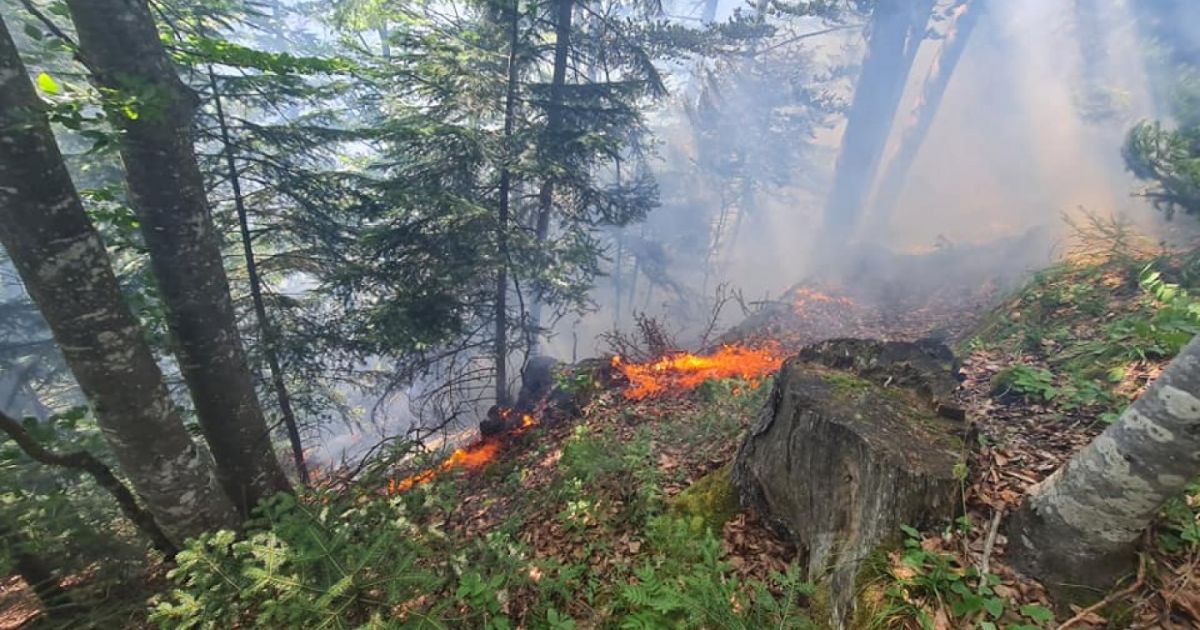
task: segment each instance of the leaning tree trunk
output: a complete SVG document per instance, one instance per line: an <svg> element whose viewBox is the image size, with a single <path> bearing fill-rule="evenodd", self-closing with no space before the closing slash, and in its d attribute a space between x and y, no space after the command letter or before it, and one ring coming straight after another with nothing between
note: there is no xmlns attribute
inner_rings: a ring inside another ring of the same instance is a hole
<svg viewBox="0 0 1200 630"><path fill-rule="evenodd" d="M965 0L955 8L941 46L933 61L917 102L902 133L898 149L885 170L875 195L875 212L872 218L877 221L887 221L906 182L908 174L936 116L951 78L964 51L981 13L985 10L986 0Z"/></svg>
<svg viewBox="0 0 1200 630"><path fill-rule="evenodd" d="M212 224L202 178L195 157L191 129L197 98L179 79L165 51L145 0L69 0L67 4L79 36L80 52L101 88L115 92L117 102L132 101L133 115L128 115L120 108L110 108L110 116L123 133L120 146L132 207L138 216L165 307L182 374L190 390L200 424L216 460L221 483L244 515L263 499L290 487L272 448L270 433L255 393L253 380L239 336L218 239Z"/></svg>
<svg viewBox="0 0 1200 630"><path fill-rule="evenodd" d="M1133 568L1135 544L1165 502L1181 493L1200 470L1200 337L1189 343L1139 399L1126 409L1118 420L1058 470L1035 487L1007 525L1010 561L1016 568L1042 581L1049 589L1068 599L1087 595L1077 587L1104 590Z"/></svg>
<svg viewBox="0 0 1200 630"><path fill-rule="evenodd" d="M868 48L854 93L836 165L833 185L824 210L826 241L831 251L841 246L851 235L875 177L911 67L912 59L923 37L924 28L932 8L932 0L880 0L872 12Z"/></svg>
<svg viewBox="0 0 1200 630"><path fill-rule="evenodd" d="M66 169L41 105L12 41L0 21L0 238L30 295L38 305L84 395L92 405L100 427L122 469L162 527L177 542L210 530L237 525L236 513L216 482L209 463L196 448L168 394L161 372L137 322L125 304L100 237L88 219Z"/></svg>
<svg viewBox="0 0 1200 630"><path fill-rule="evenodd" d="M572 24L573 0L555 0L556 15L555 22L555 43L553 69L547 105L546 140L555 159L562 155L563 143L562 138L564 87ZM552 215L555 180L554 176L547 176L539 190L535 232L537 243L542 244L548 239ZM530 313L530 325L532 332L529 355L538 355L543 300L542 291L535 286Z"/></svg>

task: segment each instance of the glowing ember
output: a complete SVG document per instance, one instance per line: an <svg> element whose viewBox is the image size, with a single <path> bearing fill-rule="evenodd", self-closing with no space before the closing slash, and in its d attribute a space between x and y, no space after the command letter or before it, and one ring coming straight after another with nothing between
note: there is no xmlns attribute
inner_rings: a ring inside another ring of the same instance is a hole
<svg viewBox="0 0 1200 630"><path fill-rule="evenodd" d="M854 301L847 297L841 296L834 296L809 288L801 288L794 291L795 300L793 304L794 310L798 313L802 312L808 304L816 303L833 305L847 307L854 305Z"/></svg>
<svg viewBox="0 0 1200 630"><path fill-rule="evenodd" d="M520 424L503 435L484 438L476 441L466 447L457 449L439 465L399 480L389 480L387 490L390 495L404 492L415 486L429 482L441 474L456 469L479 470L495 459L502 448L504 435L516 436L537 425L537 420L529 414L522 415ZM510 410L502 410L502 415L507 416Z"/></svg>
<svg viewBox="0 0 1200 630"><path fill-rule="evenodd" d="M684 391L694 389L707 380L737 377L753 381L780 368L782 360L771 347L757 349L739 346L723 346L719 351L707 356L699 356L687 353L668 356L648 364L625 364L618 355L612 358L612 366L626 377L630 383L624 394L627 399L638 400L673 391Z"/></svg>

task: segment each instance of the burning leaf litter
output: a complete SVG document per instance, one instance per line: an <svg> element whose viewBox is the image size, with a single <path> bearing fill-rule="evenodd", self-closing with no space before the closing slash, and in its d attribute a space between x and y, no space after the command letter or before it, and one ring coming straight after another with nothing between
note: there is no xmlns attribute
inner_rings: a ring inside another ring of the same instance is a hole
<svg viewBox="0 0 1200 630"><path fill-rule="evenodd" d="M782 358L775 347L769 346L754 348L742 346L726 345L713 354L702 356L686 353L670 355L649 363L625 363L619 355L612 358L612 367L629 379L629 385L624 392L625 399L640 400L648 397L676 391L690 391L706 381L714 379L740 378L755 384L764 376L778 370L782 363Z"/></svg>
<svg viewBox="0 0 1200 630"><path fill-rule="evenodd" d="M524 413L519 424L504 434L481 438L464 447L456 449L441 463L434 467L398 480L389 480L387 490L390 495L404 492L415 486L429 482L441 474L455 469L478 470L494 460L501 451L504 437L514 437L537 425L536 417ZM501 414L508 415L512 411L506 410Z"/></svg>

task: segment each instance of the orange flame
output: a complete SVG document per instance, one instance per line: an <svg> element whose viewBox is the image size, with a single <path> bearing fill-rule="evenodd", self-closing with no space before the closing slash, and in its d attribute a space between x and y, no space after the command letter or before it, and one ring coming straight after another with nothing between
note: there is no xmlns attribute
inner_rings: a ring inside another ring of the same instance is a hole
<svg viewBox="0 0 1200 630"><path fill-rule="evenodd" d="M794 291L795 299L793 305L794 309L798 313L802 312L809 303L820 303L846 307L853 306L855 302L851 299L843 296L835 296L820 292L814 289L805 287Z"/></svg>
<svg viewBox="0 0 1200 630"><path fill-rule="evenodd" d="M388 481L387 494L396 494L404 492L415 486L430 482L439 475L455 469L478 470L495 460L502 448L504 436L516 436L537 425L537 420L532 415L524 414L519 425L502 435L482 438L462 448L457 449L437 466L398 480L393 479ZM507 416L510 410L502 410L502 415Z"/></svg>
<svg viewBox="0 0 1200 630"><path fill-rule="evenodd" d="M673 391L684 391L694 389L707 380L737 377L754 381L761 376L778 370L783 361L772 348L753 348L727 345L709 356L699 356L687 353L668 356L647 364L625 364L618 355L613 357L612 366L626 376L630 384L623 394L628 400L639 400Z"/></svg>

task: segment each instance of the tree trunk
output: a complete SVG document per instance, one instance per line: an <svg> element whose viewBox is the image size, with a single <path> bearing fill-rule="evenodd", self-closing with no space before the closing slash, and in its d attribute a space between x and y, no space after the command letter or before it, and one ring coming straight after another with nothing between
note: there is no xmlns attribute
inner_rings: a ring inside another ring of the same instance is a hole
<svg viewBox="0 0 1200 630"><path fill-rule="evenodd" d="M0 238L33 300L37 303L81 389L93 407L98 422L123 471L168 534L175 542L214 529L237 526L236 512L215 481L210 464L195 447L170 397L158 366L138 324L121 297L120 288L98 233L89 221L64 164L42 108L10 36L0 25Z"/></svg>
<svg viewBox="0 0 1200 630"><path fill-rule="evenodd" d="M1165 502L1181 493L1200 470L1200 337L1190 342L1139 399L1129 406L1118 420L1058 470L1034 488L1007 525L1010 561L1016 568L1043 582L1051 591L1069 599L1087 595L1077 587L1104 590L1133 568L1135 543Z"/></svg>
<svg viewBox="0 0 1200 630"><path fill-rule="evenodd" d="M511 176L509 148L506 146L502 158L504 162L501 167L498 194L499 198L497 237L499 260L496 283L495 310L495 376L496 406L507 407L510 403L507 374L508 347L507 342L507 304L509 253L509 239L508 230L510 218ZM506 144L510 141L513 131L516 113L516 101L519 76L517 62L519 39L519 2L514 1L510 9L509 35L503 137Z"/></svg>
<svg viewBox="0 0 1200 630"><path fill-rule="evenodd" d="M887 221L904 186L909 172L934 120L951 78L982 12L986 9L986 0L966 0L955 9L940 48L934 59L918 100L902 133L899 147L896 154L887 166L875 195L875 221Z"/></svg>
<svg viewBox="0 0 1200 630"><path fill-rule="evenodd" d="M894 117L906 85L913 57L923 37L924 29L933 5L932 0L879 0L872 13L867 51L855 89L837 161L833 185L825 206L825 241L830 251L835 251L852 235L864 202L873 182L892 127Z"/></svg>
<svg viewBox="0 0 1200 630"><path fill-rule="evenodd" d="M554 0L556 9L554 62L547 106L546 141L554 157L562 154L563 92L570 44L570 37L572 25L573 0ZM542 184L538 196L539 206L536 221L536 238L539 245L547 242L552 215L555 178L549 174ZM539 351L541 317L543 302L540 289L535 286L530 315L532 333L529 354L534 357Z"/></svg>
<svg viewBox="0 0 1200 630"><path fill-rule="evenodd" d="M253 381L240 340L217 235L213 227L201 175L195 158L191 129L197 98L179 79L166 54L145 0L68 0L68 6L79 37L80 51L101 87L116 93L118 102L131 102L132 113L121 107L109 107L111 119L122 131L120 151L124 163L131 206L138 215L164 305L183 376L189 387L200 424L216 460L222 485L244 516L264 498L290 488L273 450L270 433L255 394Z"/></svg>
<svg viewBox="0 0 1200 630"><path fill-rule="evenodd" d="M304 455L303 446L291 400L278 359L278 332L273 325L266 310L262 292L262 283L258 271L241 183L221 97L215 75L210 64L208 71L225 158L229 182L232 190L253 304L261 335L264 354L267 360L270 377L280 410L281 418L288 436L298 476L305 487L311 485Z"/></svg>

